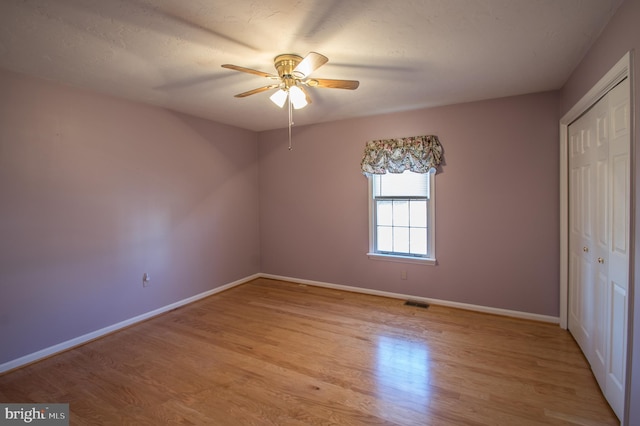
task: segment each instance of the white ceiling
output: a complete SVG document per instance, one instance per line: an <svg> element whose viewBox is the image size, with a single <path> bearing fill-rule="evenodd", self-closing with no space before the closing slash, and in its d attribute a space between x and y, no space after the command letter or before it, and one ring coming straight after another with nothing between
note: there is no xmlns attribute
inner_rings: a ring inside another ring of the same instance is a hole
<svg viewBox="0 0 640 426"><path fill-rule="evenodd" d="M156 105L256 131L287 127L287 114L267 100L271 91L240 99L232 95L272 83L266 78L221 68L226 62L275 74L273 57L284 52L305 55L310 51L322 52L330 61L313 73L313 77L360 80L360 87L354 91L320 88L310 89L313 104L293 114L297 125L535 92L559 89L623 0L258 0L0 0L0 67L141 102Z"/></svg>

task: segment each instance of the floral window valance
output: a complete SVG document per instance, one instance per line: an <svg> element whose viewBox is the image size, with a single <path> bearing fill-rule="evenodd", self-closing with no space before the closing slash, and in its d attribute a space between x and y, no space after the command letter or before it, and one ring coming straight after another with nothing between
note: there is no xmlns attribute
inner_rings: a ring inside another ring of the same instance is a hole
<svg viewBox="0 0 640 426"><path fill-rule="evenodd" d="M440 164L442 156L442 147L437 136L431 135L419 136L382 140L373 140L366 143L364 154L361 164L362 171L365 175L393 173L401 173L407 170L417 173L428 173L431 168L435 168Z"/></svg>

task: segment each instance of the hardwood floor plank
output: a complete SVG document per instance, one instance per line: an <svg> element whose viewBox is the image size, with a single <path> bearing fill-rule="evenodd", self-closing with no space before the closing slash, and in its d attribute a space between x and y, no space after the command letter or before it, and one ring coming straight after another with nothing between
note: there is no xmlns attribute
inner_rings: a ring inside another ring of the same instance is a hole
<svg viewBox="0 0 640 426"><path fill-rule="evenodd" d="M619 423L599 390L587 363L570 334L554 325L434 306L425 309L407 306L400 300L265 279L257 279L29 366L0 376L0 400L4 402L70 402L72 425L118 424L257 425L614 425Z"/></svg>

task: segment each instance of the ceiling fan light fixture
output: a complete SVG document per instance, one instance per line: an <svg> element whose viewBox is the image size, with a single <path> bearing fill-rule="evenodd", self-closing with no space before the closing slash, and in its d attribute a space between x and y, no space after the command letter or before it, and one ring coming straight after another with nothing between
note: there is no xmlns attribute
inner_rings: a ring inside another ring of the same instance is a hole
<svg viewBox="0 0 640 426"><path fill-rule="evenodd" d="M308 104L305 93L297 86L293 86L289 88L289 96L291 97L291 101L295 109L299 109L303 108Z"/></svg>
<svg viewBox="0 0 640 426"><path fill-rule="evenodd" d="M360 82L353 80L317 79L308 79L309 75L328 61L327 57L316 52L310 52L303 58L295 54L284 54L274 57L274 66L277 71L278 75L225 63L222 67L281 81L278 83L265 86L235 95L240 98L278 88L278 90L269 97L271 101L281 108L288 102L288 115L289 149L291 151L291 130L293 123L293 109L300 109L312 102L307 91L307 87L334 88L353 90L358 87Z"/></svg>
<svg viewBox="0 0 640 426"><path fill-rule="evenodd" d="M283 107L287 99L288 93L288 92L282 89L277 90L274 94L270 96L270 100L275 104L281 108Z"/></svg>

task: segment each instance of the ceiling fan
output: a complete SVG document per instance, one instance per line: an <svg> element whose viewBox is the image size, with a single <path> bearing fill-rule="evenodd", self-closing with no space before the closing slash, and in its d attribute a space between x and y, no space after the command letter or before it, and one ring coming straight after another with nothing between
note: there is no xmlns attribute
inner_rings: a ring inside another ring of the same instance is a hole
<svg viewBox="0 0 640 426"><path fill-rule="evenodd" d="M278 75L230 64L223 64L222 67L256 75L274 80L273 84L268 85L235 95L235 97L241 98L273 89L279 89L270 98L278 107L283 107L286 101L296 109L304 108L311 100L306 87L334 88L353 90L358 88L360 82L353 80L343 80L312 78L309 77L312 72L328 62L328 57L315 52L311 52L303 58L294 54L282 54L274 57L274 65Z"/></svg>

